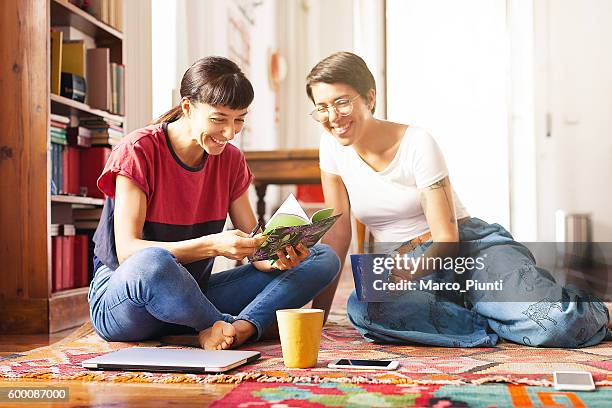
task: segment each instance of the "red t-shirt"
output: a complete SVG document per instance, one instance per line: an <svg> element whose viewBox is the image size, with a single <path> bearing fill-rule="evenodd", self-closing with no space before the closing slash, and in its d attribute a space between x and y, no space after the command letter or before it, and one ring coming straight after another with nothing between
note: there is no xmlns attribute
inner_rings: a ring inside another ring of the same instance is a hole
<svg viewBox="0 0 612 408"><path fill-rule="evenodd" d="M94 237L96 246L94 252L98 262L96 269L102 263L114 270L119 266L115 248L113 219L116 175L121 175L130 179L146 194L147 208L143 232L143 240L172 242L190 239L222 231L231 203L247 190L253 178L242 153L237 147L228 144L220 155L205 155L203 163L197 167L189 167L180 160L174 151L167 135L167 123L136 130L127 136L114 148L98 181L98 187L107 197L100 222ZM204 290L211 271L214 258L209 258L185 266Z"/></svg>

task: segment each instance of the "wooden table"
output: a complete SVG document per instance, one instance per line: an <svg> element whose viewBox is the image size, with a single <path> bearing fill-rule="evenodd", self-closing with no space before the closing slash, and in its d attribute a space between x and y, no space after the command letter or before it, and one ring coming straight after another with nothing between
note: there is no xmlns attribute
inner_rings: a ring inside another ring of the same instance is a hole
<svg viewBox="0 0 612 408"><path fill-rule="evenodd" d="M258 199L257 206L257 215L259 220L264 222L265 210L265 203L264 198L268 184L286 185L299 184L321 184L319 164L319 155L318 149L294 149L292 150L258 151L244 152L249 167L254 175L253 183L255 187Z"/></svg>

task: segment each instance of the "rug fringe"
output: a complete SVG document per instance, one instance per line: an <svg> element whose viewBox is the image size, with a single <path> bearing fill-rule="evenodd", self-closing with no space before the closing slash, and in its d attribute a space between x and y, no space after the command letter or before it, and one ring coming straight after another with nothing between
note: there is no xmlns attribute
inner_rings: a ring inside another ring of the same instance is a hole
<svg viewBox="0 0 612 408"><path fill-rule="evenodd" d="M514 378L500 375L468 380L464 379L450 380L446 379L432 380L422 380L406 378L384 379L378 379L361 376L343 377L335 378L316 376L292 376L286 377L272 376L261 373L251 372L232 374L225 374L209 375L204 377L193 374L186 374L179 376L171 374L159 376L149 372L135 373L122 373L114 374L89 372L76 374L68 376L50 372L43 373L28 373L15 376L11 376L6 373L0 373L0 381L37 380L59 380L93 382L142 383L161 383L170 384L174 383L195 384L201 383L214 384L237 384L249 381L268 383L314 383L381 384L410 386L415 385L480 385L490 383L504 383L522 385L550 387L554 385L552 381L545 379ZM594 382L598 386L612 386L612 380L602 380Z"/></svg>

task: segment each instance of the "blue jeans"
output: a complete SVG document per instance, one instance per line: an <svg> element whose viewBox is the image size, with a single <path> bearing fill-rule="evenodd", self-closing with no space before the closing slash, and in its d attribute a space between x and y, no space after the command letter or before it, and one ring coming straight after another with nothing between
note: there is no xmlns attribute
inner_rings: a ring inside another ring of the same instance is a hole
<svg viewBox="0 0 612 408"><path fill-rule="evenodd" d="M484 296L477 292L457 293L441 297L433 291L406 291L389 302L360 302L354 291L348 301L348 318L365 338L371 341L399 343L411 342L444 347L482 347L496 345L498 337L531 346L566 347L584 347L594 345L605 339L608 334L609 314L604 304L585 295L577 289L559 286L547 271L535 266L535 260L528 249L515 241L505 229L497 224L489 224L477 218L471 218L459 226L462 256L478 257L484 255L484 269L467 272L460 278L454 272L437 275L436 280L476 279L482 281L503 279L506 292ZM430 245L430 241L413 250L413 255L420 254ZM518 301L523 294L530 302Z"/></svg>
<svg viewBox="0 0 612 408"><path fill-rule="evenodd" d="M265 329L275 323L275 313L277 309L300 308L313 298L335 278L340 268L338 257L328 245L318 244L311 248L311 254L298 267L285 271L262 272L249 264L212 275L204 294L194 278L176 259L169 251L161 248L146 248L132 255L114 271L105 266L99 267L90 286L88 297L91 321L97 333L107 341L140 341L165 335L200 331L212 326L214 322L221 320L232 323L236 320L246 320L256 327L257 333L251 340L258 340Z"/></svg>

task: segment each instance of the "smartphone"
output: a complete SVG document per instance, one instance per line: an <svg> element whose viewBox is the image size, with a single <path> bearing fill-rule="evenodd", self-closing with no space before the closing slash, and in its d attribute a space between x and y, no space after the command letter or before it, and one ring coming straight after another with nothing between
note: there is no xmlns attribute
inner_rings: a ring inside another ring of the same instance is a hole
<svg viewBox="0 0 612 408"><path fill-rule="evenodd" d="M595 385L592 376L590 372L570 371L557 371L553 373L554 379L554 388L558 390L579 391L591 391L595 390Z"/></svg>
<svg viewBox="0 0 612 408"><path fill-rule="evenodd" d="M339 359L332 362L328 364L328 368L353 369L385 370L396 370L399 366L399 362L391 360L375 360L353 359Z"/></svg>

